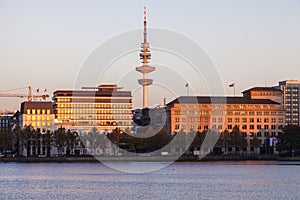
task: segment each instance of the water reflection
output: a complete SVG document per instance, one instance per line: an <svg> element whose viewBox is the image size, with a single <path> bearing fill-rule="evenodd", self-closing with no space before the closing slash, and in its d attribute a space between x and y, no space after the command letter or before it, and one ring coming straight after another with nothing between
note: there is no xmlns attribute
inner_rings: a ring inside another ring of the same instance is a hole
<svg viewBox="0 0 300 200"><path fill-rule="evenodd" d="M0 199L221 199L299 199L300 179L300 163L276 162L252 162L212 162L190 163L175 163L165 168L155 172L142 174L133 174L120 172L112 169L100 164L90 163L63 164L53 163L25 164L17 163L0 163L0 186L1 188ZM149 165L159 165L162 163L134 163L134 162L125 167L139 167ZM125 166L126 163L119 163Z"/></svg>

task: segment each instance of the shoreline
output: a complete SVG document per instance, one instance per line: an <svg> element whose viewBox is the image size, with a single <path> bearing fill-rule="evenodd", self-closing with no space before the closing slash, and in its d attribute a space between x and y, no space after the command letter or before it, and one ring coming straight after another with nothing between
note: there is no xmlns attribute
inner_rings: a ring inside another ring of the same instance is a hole
<svg viewBox="0 0 300 200"><path fill-rule="evenodd" d="M106 162L196 162L219 161L300 161L300 157L280 157L272 155L273 156L222 156L207 156L201 159L197 157L193 157L183 156L179 158L174 156L161 156L139 157L140 156L132 157L97 157L99 158L91 157L52 157L48 158L48 157L43 158L37 157L19 157L11 158L13 157L5 158L0 158L0 163L14 162L19 163L48 163L46 162L53 163L71 163L86 162L95 163L103 161Z"/></svg>

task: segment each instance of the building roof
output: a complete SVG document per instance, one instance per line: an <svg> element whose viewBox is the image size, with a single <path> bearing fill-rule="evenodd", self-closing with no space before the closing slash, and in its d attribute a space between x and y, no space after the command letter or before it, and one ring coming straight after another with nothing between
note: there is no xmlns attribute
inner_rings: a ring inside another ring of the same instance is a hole
<svg viewBox="0 0 300 200"><path fill-rule="evenodd" d="M285 86L283 85L290 86L298 86L299 88L300 84L300 80L284 80L286 81L281 81L279 82L279 86Z"/></svg>
<svg viewBox="0 0 300 200"><path fill-rule="evenodd" d="M39 102L31 101L33 102L25 101L27 102L22 102L21 107L20 115L21 114L26 114L27 109L43 109L47 110L50 109L50 113L52 114L54 113L53 110L52 102L45 102L43 101Z"/></svg>
<svg viewBox="0 0 300 200"><path fill-rule="evenodd" d="M241 93L244 93L242 94L247 93L251 91L283 91L281 89L274 87L253 87L251 88L246 90Z"/></svg>
<svg viewBox="0 0 300 200"><path fill-rule="evenodd" d="M106 91L108 92L100 91L99 91L81 90L58 90L54 92L54 97L61 96L66 96L73 97L71 96L82 97L96 97L100 96L105 97L118 96L127 97L131 97L131 92L129 91Z"/></svg>
<svg viewBox="0 0 300 200"><path fill-rule="evenodd" d="M175 99L167 104L168 106L176 103L180 103L184 104L188 103L193 104L274 104L279 105L279 103L273 101L268 99L251 99L243 97L219 97L201 96L182 96L180 97Z"/></svg>

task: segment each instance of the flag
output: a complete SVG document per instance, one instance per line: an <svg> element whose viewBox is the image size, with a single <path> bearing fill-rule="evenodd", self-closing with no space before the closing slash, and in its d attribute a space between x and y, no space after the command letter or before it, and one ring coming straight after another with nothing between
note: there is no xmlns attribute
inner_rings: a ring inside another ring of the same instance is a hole
<svg viewBox="0 0 300 200"><path fill-rule="evenodd" d="M236 85L233 83L228 86L230 87L234 87Z"/></svg>
<svg viewBox="0 0 300 200"><path fill-rule="evenodd" d="M185 87L188 87L189 85L190 84L186 83Z"/></svg>

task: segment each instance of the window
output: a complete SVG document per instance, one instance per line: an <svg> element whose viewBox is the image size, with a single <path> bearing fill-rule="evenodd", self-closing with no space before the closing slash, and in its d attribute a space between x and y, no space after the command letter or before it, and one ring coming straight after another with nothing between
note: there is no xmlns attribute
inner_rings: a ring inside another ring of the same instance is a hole
<svg viewBox="0 0 300 200"><path fill-rule="evenodd" d="M250 110L249 115L254 115L254 113L255 112L251 111Z"/></svg>
<svg viewBox="0 0 300 200"><path fill-rule="evenodd" d="M264 125L264 129L269 129L269 125Z"/></svg>
<svg viewBox="0 0 300 200"><path fill-rule="evenodd" d="M257 132L257 137L261 137L261 132Z"/></svg>
<svg viewBox="0 0 300 200"><path fill-rule="evenodd" d="M262 112L258 111L260 112L256 112L257 115L262 115Z"/></svg>
<svg viewBox="0 0 300 200"><path fill-rule="evenodd" d="M269 122L269 119L268 118L264 118L264 122L267 123Z"/></svg>
<svg viewBox="0 0 300 200"><path fill-rule="evenodd" d="M238 123L240 122L240 119L239 118L235 118L235 122Z"/></svg>
<svg viewBox="0 0 300 200"><path fill-rule="evenodd" d="M212 118L212 122L216 122L216 118Z"/></svg>
<svg viewBox="0 0 300 200"><path fill-rule="evenodd" d="M245 123L247 122L247 118L242 118L242 122Z"/></svg>
<svg viewBox="0 0 300 200"><path fill-rule="evenodd" d="M179 128L179 124L176 124L175 126L175 130L178 130Z"/></svg>
<svg viewBox="0 0 300 200"><path fill-rule="evenodd" d="M264 132L264 137L268 137L269 135L269 133L268 132Z"/></svg>
<svg viewBox="0 0 300 200"><path fill-rule="evenodd" d="M247 129L247 125L242 125L242 129L245 130Z"/></svg>
<svg viewBox="0 0 300 200"><path fill-rule="evenodd" d="M261 129L262 128L261 125L257 125L257 129Z"/></svg>
<svg viewBox="0 0 300 200"><path fill-rule="evenodd" d="M221 123L223 122L223 118L218 118L218 122Z"/></svg>
<svg viewBox="0 0 300 200"><path fill-rule="evenodd" d="M276 123L276 118L271 118L271 122L274 123Z"/></svg>
<svg viewBox="0 0 300 200"><path fill-rule="evenodd" d="M231 123L229 122L232 122L232 118L229 118L228 117L227 122Z"/></svg>
<svg viewBox="0 0 300 200"><path fill-rule="evenodd" d="M177 118L175 118L175 122L180 122L180 120L177 116Z"/></svg>
<svg viewBox="0 0 300 200"><path fill-rule="evenodd" d="M230 124L231 125L227 125L227 129L232 129L232 125Z"/></svg>
<svg viewBox="0 0 300 200"><path fill-rule="evenodd" d="M51 123L49 122L47 122L47 126L50 127L51 125Z"/></svg>
<svg viewBox="0 0 300 200"><path fill-rule="evenodd" d="M254 123L254 118L251 118L249 119L250 123Z"/></svg>
<svg viewBox="0 0 300 200"><path fill-rule="evenodd" d="M276 129L276 125L272 124L274 125L271 125L271 129Z"/></svg>
<svg viewBox="0 0 300 200"><path fill-rule="evenodd" d="M31 116L27 116L27 120L30 121L31 120Z"/></svg>
<svg viewBox="0 0 300 200"><path fill-rule="evenodd" d="M37 113L38 115L41 114L41 110L39 109L37 109Z"/></svg>
<svg viewBox="0 0 300 200"><path fill-rule="evenodd" d="M36 114L36 110L34 109L32 109L32 114Z"/></svg>
<svg viewBox="0 0 300 200"><path fill-rule="evenodd" d="M250 129L253 130L254 130L254 125L250 125Z"/></svg>
<svg viewBox="0 0 300 200"><path fill-rule="evenodd" d="M49 116L50 112L50 109L47 109L47 113Z"/></svg>
<svg viewBox="0 0 300 200"><path fill-rule="evenodd" d="M257 118L257 122L262 122L262 119L261 118Z"/></svg>
<svg viewBox="0 0 300 200"><path fill-rule="evenodd" d="M182 120L182 122L186 122L186 118L182 118L181 122Z"/></svg>
<svg viewBox="0 0 300 200"><path fill-rule="evenodd" d="M27 113L28 115L31 114L30 109L27 109Z"/></svg>

